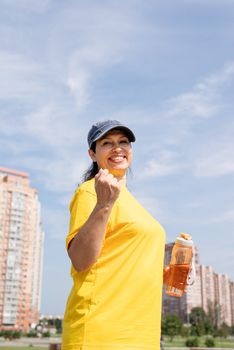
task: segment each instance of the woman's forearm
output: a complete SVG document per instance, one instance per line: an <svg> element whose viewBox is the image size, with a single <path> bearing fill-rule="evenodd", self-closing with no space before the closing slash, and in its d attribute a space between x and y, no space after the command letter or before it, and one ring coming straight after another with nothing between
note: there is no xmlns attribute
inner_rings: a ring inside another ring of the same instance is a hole
<svg viewBox="0 0 234 350"><path fill-rule="evenodd" d="M77 271L83 271L88 269L95 263L99 256L101 251L105 233L107 224L112 208L120 193L122 182L117 179L106 169L100 169L98 173L95 177L95 189L97 196L97 202L95 207L88 219L71 243L68 252L74 267Z"/></svg>
<svg viewBox="0 0 234 350"><path fill-rule="evenodd" d="M88 269L95 263L99 256L101 251L105 234L107 224L111 211L113 205L104 206L97 204L94 209L90 216L86 222L77 234L72 241L68 250L69 256L75 269L80 272Z"/></svg>

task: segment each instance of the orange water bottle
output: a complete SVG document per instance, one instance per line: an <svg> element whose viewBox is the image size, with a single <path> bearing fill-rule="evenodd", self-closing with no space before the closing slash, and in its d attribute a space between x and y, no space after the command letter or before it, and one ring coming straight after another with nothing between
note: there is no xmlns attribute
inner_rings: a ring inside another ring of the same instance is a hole
<svg viewBox="0 0 234 350"><path fill-rule="evenodd" d="M172 254L170 264L170 271L169 276L167 282L166 290L166 294L177 297L181 297L185 290L187 285L193 284L195 277L194 275L195 271L193 264L193 244L192 237L187 234L181 233L176 239L175 243L172 250Z"/></svg>

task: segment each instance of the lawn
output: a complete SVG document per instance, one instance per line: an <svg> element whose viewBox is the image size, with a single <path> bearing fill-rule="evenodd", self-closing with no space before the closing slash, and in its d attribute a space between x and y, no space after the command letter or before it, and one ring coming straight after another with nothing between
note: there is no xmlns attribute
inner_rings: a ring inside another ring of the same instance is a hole
<svg viewBox="0 0 234 350"><path fill-rule="evenodd" d="M47 348L48 347L43 347L27 346L22 346L24 347L16 346L0 346L0 350L31 350L29 349L34 350L46 350Z"/></svg>
<svg viewBox="0 0 234 350"><path fill-rule="evenodd" d="M186 338L179 337L179 336L174 338L172 342L169 341L169 337L165 336L164 335L164 340L163 342L164 346L166 349L172 347L185 347L185 344ZM213 338L215 343L215 348L225 348L234 349L234 339L215 338ZM207 337L200 337L199 340L199 347L206 347L204 342Z"/></svg>

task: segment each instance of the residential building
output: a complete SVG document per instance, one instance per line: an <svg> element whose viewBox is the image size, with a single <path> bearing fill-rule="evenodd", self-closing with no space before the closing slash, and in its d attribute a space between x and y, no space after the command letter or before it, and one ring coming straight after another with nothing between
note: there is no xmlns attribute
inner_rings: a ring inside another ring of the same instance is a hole
<svg viewBox="0 0 234 350"><path fill-rule="evenodd" d="M231 307L231 311L232 325L234 325L234 282L230 281L230 291Z"/></svg>
<svg viewBox="0 0 234 350"><path fill-rule="evenodd" d="M210 266L203 266L203 264L200 268L201 274L201 278L202 302L203 308L206 313L209 312L209 308L212 308L212 304L213 306L215 302L215 287L214 272L212 267Z"/></svg>
<svg viewBox="0 0 234 350"><path fill-rule="evenodd" d="M230 287L230 280L226 274L220 274L214 273L215 289L215 303L219 305L220 307L219 315L219 319L218 323L220 324L225 323L229 326L233 325L232 324L231 302Z"/></svg>
<svg viewBox="0 0 234 350"><path fill-rule="evenodd" d="M30 326L38 322L39 316L41 293L42 259L43 251L43 234L41 222L41 209L37 191L29 185L29 174L22 172L0 167L0 330L5 330L7 329L29 331Z"/></svg>

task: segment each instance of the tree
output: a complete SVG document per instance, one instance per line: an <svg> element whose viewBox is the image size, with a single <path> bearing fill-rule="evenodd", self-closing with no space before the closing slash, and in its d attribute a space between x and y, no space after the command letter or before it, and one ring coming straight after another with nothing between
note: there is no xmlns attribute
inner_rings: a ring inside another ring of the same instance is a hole
<svg viewBox="0 0 234 350"><path fill-rule="evenodd" d="M228 338L226 337L231 333L231 329L227 324L223 323L222 324L218 330L217 334L219 334L217 335L224 338Z"/></svg>
<svg viewBox="0 0 234 350"><path fill-rule="evenodd" d="M182 327L182 323L180 319L175 315L171 314L172 315L168 315L163 319L162 324L162 334L170 336L170 340L172 343L174 336L180 334L181 329Z"/></svg>
<svg viewBox="0 0 234 350"><path fill-rule="evenodd" d="M196 336L200 336L206 334L212 334L213 332L213 327L212 323L210 319L206 314L204 310L200 307L196 307L192 309L189 317L191 325L191 334Z"/></svg>
<svg viewBox="0 0 234 350"><path fill-rule="evenodd" d="M180 335L185 338L189 336L191 331L191 327L187 325L186 326L184 325L183 324L180 332Z"/></svg>
<svg viewBox="0 0 234 350"><path fill-rule="evenodd" d="M62 331L62 320L58 318L56 318L55 321L55 326L57 333L61 333Z"/></svg>

